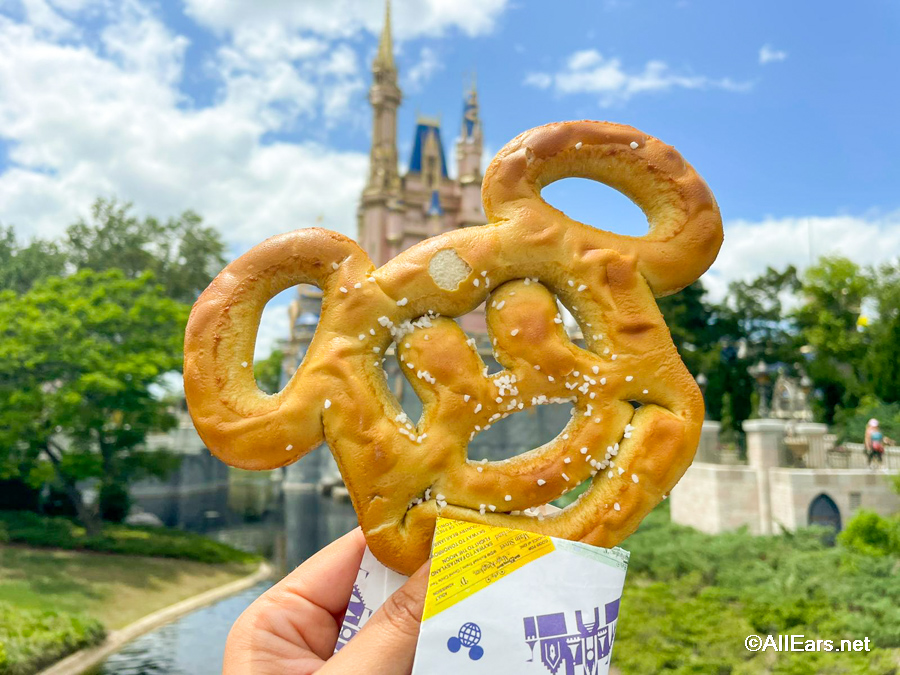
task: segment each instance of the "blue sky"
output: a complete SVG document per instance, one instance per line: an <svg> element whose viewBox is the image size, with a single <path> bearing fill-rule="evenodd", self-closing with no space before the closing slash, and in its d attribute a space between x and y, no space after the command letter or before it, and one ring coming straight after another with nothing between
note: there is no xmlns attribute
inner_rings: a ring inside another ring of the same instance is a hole
<svg viewBox="0 0 900 675"><path fill-rule="evenodd" d="M722 297L728 281L826 253L842 253L866 263L900 256L900 138L894 124L900 108L900 5L888 0L853 3L573 0L550 3L534 0L394 0L396 55L405 97L398 125L401 157L408 157L416 114L441 115L448 152L460 125L463 85L477 72L487 150L492 153L526 128L561 119L592 118L628 123L677 147L706 179L717 196L726 224L726 242L719 260L706 280L712 295ZM138 212L166 216L192 207L221 229L235 255L271 234L321 222L354 236L356 203L365 173L371 119L365 95L384 6L378 0L165 0L0 0L0 223L15 225L21 237L57 235L100 195L133 201ZM639 211L627 199L600 185L571 178L545 189L547 200L591 224L637 235L646 227ZM265 350L285 327L282 297L264 322L259 348Z"/></svg>

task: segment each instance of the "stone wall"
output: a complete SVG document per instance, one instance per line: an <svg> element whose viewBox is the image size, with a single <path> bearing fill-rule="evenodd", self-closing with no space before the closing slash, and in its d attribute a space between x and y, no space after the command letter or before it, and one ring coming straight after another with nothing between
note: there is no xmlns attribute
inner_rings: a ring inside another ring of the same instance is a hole
<svg viewBox="0 0 900 675"><path fill-rule="evenodd" d="M194 530L201 530L220 523L228 511L229 468L210 454L197 434L190 422L186 421L182 426L167 434L154 435L148 438L148 449L170 451L180 456L181 461L177 470L163 480L153 478L140 481L129 487L134 506L159 517L165 525Z"/></svg>
<svg viewBox="0 0 900 675"><path fill-rule="evenodd" d="M900 511L900 497L893 491L889 476L865 469L851 470L836 469L798 470L780 468L769 471L772 490L772 518L777 532L779 526L792 530L808 525L809 505L819 494L825 494L834 501L840 512L843 526L859 508L869 509L886 516Z"/></svg>
<svg viewBox="0 0 900 675"><path fill-rule="evenodd" d="M756 470L745 466L694 463L671 492L670 499L671 516L673 521L712 534L747 526L752 534L760 534L758 474Z"/></svg>
<svg viewBox="0 0 900 675"><path fill-rule="evenodd" d="M747 526L752 534L777 533L783 530L792 531L809 525L809 507L816 497L824 493L834 501L840 512L842 527L860 507L886 515L900 511L900 497L893 490L889 475L871 470L767 468L694 463L673 490L670 498L672 521L712 534ZM768 482L770 523L764 521L766 509L760 509L760 502L764 497L764 480Z"/></svg>
<svg viewBox="0 0 900 675"><path fill-rule="evenodd" d="M721 429L721 423L717 421L705 420L702 424L701 436L695 459L696 462L713 463L720 463L719 445L718 441Z"/></svg>

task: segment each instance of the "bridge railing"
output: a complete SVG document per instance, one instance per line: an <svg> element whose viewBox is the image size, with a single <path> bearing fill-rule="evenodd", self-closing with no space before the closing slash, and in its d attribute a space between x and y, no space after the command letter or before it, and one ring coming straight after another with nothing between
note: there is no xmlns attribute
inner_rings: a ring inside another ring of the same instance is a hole
<svg viewBox="0 0 900 675"><path fill-rule="evenodd" d="M811 447L805 457L805 463L808 468L825 468L868 469L870 464L864 443L844 443L840 445L831 445L826 443L821 447ZM890 471L900 471L900 447L890 446L885 448L882 458L881 466Z"/></svg>

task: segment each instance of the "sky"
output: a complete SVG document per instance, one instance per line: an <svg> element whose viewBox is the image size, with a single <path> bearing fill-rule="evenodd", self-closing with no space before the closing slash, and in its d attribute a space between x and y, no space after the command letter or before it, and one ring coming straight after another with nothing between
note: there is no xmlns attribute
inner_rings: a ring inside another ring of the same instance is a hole
<svg viewBox="0 0 900 675"><path fill-rule="evenodd" d="M900 138L895 125L900 107L900 4L892 1L723 3L710 0L393 0L395 49L404 99L397 122L401 163L408 161L417 114L441 117L448 154L461 124L463 90L477 73L487 158L528 127L566 119L600 119L629 124L676 147L707 181L717 198L725 224L725 242L717 262L703 280L713 300L725 297L729 280L753 278L767 267L805 266L820 255L841 254L867 265L900 257ZM366 94L384 11L379 0L0 0L0 223L14 226L21 239L58 236L100 196L132 202L137 213L168 217L191 208L220 230L233 257L273 234L318 224L355 237L355 212L367 169L371 116ZM578 220L635 236L647 231L640 209L614 190L590 181L568 178L544 189L544 198ZM264 356L287 331L287 291L268 304L260 330L256 356Z"/></svg>

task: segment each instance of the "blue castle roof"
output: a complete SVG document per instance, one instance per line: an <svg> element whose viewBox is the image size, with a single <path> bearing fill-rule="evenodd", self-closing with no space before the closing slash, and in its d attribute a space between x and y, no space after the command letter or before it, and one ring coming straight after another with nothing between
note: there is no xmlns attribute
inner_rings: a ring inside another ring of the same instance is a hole
<svg viewBox="0 0 900 675"><path fill-rule="evenodd" d="M430 134L435 135L440 152L441 171L443 177L448 177L445 155L441 138L439 125L429 121L424 121L420 120L416 128L414 146L409 167L410 173L421 173L422 169L423 153L425 144Z"/></svg>
<svg viewBox="0 0 900 675"><path fill-rule="evenodd" d="M438 190L433 190L429 207L427 211L427 215L431 216L443 214L443 210L440 204L439 194Z"/></svg>
<svg viewBox="0 0 900 675"><path fill-rule="evenodd" d="M463 122L464 138L473 138L478 117L478 104L473 91L466 99L464 103L463 116Z"/></svg>

